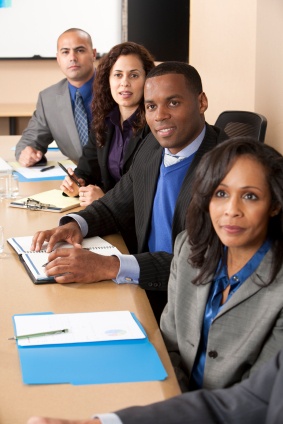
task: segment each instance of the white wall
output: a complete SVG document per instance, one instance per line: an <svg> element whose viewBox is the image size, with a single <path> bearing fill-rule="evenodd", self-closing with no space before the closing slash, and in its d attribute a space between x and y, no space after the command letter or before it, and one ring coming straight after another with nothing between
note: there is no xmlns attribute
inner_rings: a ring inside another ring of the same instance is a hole
<svg viewBox="0 0 283 424"><path fill-rule="evenodd" d="M0 8L0 57L11 58L33 57L35 55L39 55L43 57L56 57L56 45L58 36L67 29L72 27L81 28L88 32L91 36L98 53L102 54L108 52L112 46L121 42L121 37L122 23L121 25L122 11L121 0L43 0L12 0L12 7Z"/></svg>

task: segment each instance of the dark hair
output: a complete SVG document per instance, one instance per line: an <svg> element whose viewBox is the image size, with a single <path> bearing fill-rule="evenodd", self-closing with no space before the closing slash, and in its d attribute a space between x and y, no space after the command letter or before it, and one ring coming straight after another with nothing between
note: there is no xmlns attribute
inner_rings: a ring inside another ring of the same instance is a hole
<svg viewBox="0 0 283 424"><path fill-rule="evenodd" d="M273 206L281 206L279 214L271 218L269 222L268 235L272 242L272 247L274 254L274 258L270 280L266 284L270 283L274 280L282 265L283 259L283 156L273 148L249 137L234 137L220 144L212 150L204 155L197 168L192 189L192 199L189 206L187 216L187 229L191 251L189 258L189 262L195 267L200 269L198 275L193 282L195 284L202 284L209 277L213 277L215 273L220 259L225 261L224 252L224 247L221 242L214 229L210 218L209 209L210 201L217 187L230 170L238 157L243 156L248 156L260 163L266 169L266 180L270 190Z"/></svg>
<svg viewBox="0 0 283 424"><path fill-rule="evenodd" d="M192 66L187 64L187 63L175 61L169 61L160 64L150 71L146 77L146 80L155 77L170 74L179 74L184 75L187 84L190 90L194 91L198 95L203 91L201 78L199 74L196 69Z"/></svg>
<svg viewBox="0 0 283 424"><path fill-rule="evenodd" d="M125 55L134 55L138 56L142 63L146 75L155 66L153 57L146 48L133 42L124 42L113 47L106 55L102 57L98 66L94 83L94 98L92 102L92 111L93 117L92 128L94 129L98 146L104 146L105 130L105 119L109 112L113 109L116 104L111 94L109 81L109 77L111 69L120 56ZM136 119L133 125L133 130L135 132L146 125L144 107L144 99L142 95Z"/></svg>
<svg viewBox="0 0 283 424"><path fill-rule="evenodd" d="M58 37L58 41L60 37L64 34L71 32L79 32L83 33L88 40L89 43L92 49L93 49L92 39L90 35L90 34L83 30L78 28L70 28L66 30Z"/></svg>

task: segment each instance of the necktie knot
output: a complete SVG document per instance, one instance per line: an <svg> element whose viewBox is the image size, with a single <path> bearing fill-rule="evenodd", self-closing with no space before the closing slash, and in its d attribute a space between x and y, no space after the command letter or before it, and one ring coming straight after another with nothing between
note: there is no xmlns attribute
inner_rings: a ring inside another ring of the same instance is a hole
<svg viewBox="0 0 283 424"><path fill-rule="evenodd" d="M88 125L87 114L84 106L82 96L78 89L76 92L75 99L74 117L79 136L82 146L86 146L88 139Z"/></svg>
<svg viewBox="0 0 283 424"><path fill-rule="evenodd" d="M185 157L176 155L172 155L168 153L165 153L164 158L164 163L165 167L167 167L177 163L185 159Z"/></svg>

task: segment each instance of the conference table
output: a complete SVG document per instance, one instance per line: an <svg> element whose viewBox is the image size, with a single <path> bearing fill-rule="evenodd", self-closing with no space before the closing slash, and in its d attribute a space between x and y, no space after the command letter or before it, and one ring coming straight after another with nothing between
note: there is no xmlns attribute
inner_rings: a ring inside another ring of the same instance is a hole
<svg viewBox="0 0 283 424"><path fill-rule="evenodd" d="M169 398L180 393L178 385L159 329L144 290L135 285L117 285L111 281L88 284L75 283L62 285L58 284L47 284L37 285L33 284L14 250L6 242L5 247L5 257L0 259L0 422L4 424L24 424L30 416L35 415L68 418L89 418L93 413L108 412L134 405L143 405ZM149 339L156 349L168 375L164 381L88 385L74 386L70 384L44 385L25 385L22 381L20 365L16 342L7 338L14 335L12 316L16 314L43 312L68 313L106 311L118 311L127 310L135 313L145 330ZM55 213L14 208L9 206L10 199L3 199L0 204L0 223L4 228L5 239L12 237L33 235L36 231L56 227L61 214ZM54 188L59 188L60 181L20 182L20 198ZM17 136L0 136L0 156L8 161L14 161L14 152L12 148L20 137ZM104 238L113 244L123 253L127 253L126 245L117 233ZM60 152L47 152L48 160L62 159Z"/></svg>

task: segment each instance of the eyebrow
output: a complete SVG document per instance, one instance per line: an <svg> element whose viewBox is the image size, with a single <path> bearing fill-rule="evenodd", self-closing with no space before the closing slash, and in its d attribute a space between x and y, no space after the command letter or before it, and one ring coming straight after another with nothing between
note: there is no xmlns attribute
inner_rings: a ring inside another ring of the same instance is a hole
<svg viewBox="0 0 283 424"><path fill-rule="evenodd" d="M249 186L245 186L239 187L241 190L254 189L261 191L263 190L261 189L260 188L256 186L252 186L248 185ZM229 186L228 185L221 182L220 181L219 186L229 187L227 188L231 187Z"/></svg>
<svg viewBox="0 0 283 424"><path fill-rule="evenodd" d="M173 94L175 95L171 95L168 97L164 99L167 101L169 101L175 99L183 99L184 97L182 95L178 94ZM154 100L146 99L143 101L146 103L150 103L154 102Z"/></svg>
<svg viewBox="0 0 283 424"><path fill-rule="evenodd" d="M72 47L62 47L60 50L60 51L65 50L74 50L81 49L81 48L85 49L87 48L83 45L80 45L78 46L70 48Z"/></svg>
<svg viewBox="0 0 283 424"><path fill-rule="evenodd" d="M116 69L112 71L115 72L141 72L141 71L137 69L133 69L128 71L118 70L120 69Z"/></svg>

